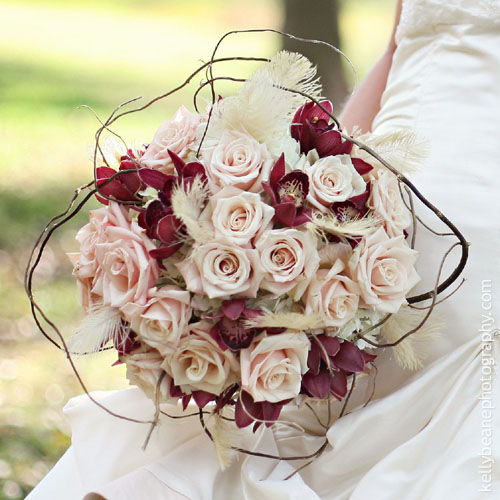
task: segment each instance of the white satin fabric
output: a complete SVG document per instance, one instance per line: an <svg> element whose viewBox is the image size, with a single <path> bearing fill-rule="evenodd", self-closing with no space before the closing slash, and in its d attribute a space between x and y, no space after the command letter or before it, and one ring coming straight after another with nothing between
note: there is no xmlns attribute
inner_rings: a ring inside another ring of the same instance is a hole
<svg viewBox="0 0 500 500"><path fill-rule="evenodd" d="M71 400L65 409L73 430L73 446L27 499L79 500L91 492L110 500L165 499L215 500L367 500L467 500L484 498L481 489L492 489L491 499L500 497L500 392L498 370L500 359L500 337L494 334L492 343L483 342L480 331L498 328L500 304L500 205L496 199L500 190L500 0L406 0L397 34L398 45L380 111L375 122L375 133L409 127L430 140L431 153L423 168L413 179L424 194L459 226L471 244L465 286L439 307L447 320L443 335L432 343L426 367L414 374L396 367L389 349L378 358L377 398L365 407L358 404L371 389L368 378L360 380L347 414L336 421L327 433L328 445L321 458L285 482L284 478L305 462L288 462L241 455L226 472L220 472L212 444L202 430L196 417L179 420L162 417L145 452L141 448L148 430L147 426L115 419L82 396ZM284 418L304 427L306 435L287 425L242 434L242 446L262 452L289 456L309 454L321 446L323 430L307 407L286 409ZM154 406L137 388L124 391L96 395L106 407L126 416L150 420ZM423 278L420 291L432 288L440 258L450 243L419 229L416 246L423 250L419 271ZM422 218L436 229L441 228L430 213L421 210ZM491 298L483 293L486 279L491 281ZM452 256L443 273L448 274L457 262ZM164 410L177 415L179 408L164 406ZM325 404L316 408L325 419ZM338 402L332 410L335 416L341 410Z"/></svg>

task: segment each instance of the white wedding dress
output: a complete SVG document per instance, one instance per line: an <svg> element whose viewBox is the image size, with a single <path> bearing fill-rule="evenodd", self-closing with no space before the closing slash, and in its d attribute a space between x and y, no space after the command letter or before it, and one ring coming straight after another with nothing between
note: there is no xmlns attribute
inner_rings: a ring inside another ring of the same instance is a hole
<svg viewBox="0 0 500 500"><path fill-rule="evenodd" d="M317 461L285 481L295 463L241 455L226 471L220 472L211 441L203 432L197 418L176 420L163 417L146 450L141 450L148 428L111 417L82 396L71 400L65 409L73 430L73 445L31 495L28 500L80 500L91 491L111 500L166 499L217 500L367 500L467 500L483 498L482 490L492 490L491 498L500 498L500 392L498 368L490 363L500 363L500 339L492 332L500 325L500 205L497 198L500 190L500 0L405 0L397 36L397 47L381 109L375 121L375 133L408 128L429 139L432 150L421 171L413 177L421 192L457 224L471 244L469 262L464 274L467 280L460 290L438 308L446 321L442 336L433 340L425 368L414 373L397 368L388 349L378 358L377 398L365 407L350 403L348 414L334 423L327 435L329 446ZM288 456L309 454L323 444L322 429L306 407L288 410L283 416L309 430L307 437L291 427L260 429L255 436L245 433L242 446L264 452ZM120 392L96 394L106 406L121 414L142 419L152 418L153 404L136 388ZM432 288L441 256L453 240L434 236L420 228L417 247L424 251L419 269L424 283L421 290ZM420 211L424 219L435 228L441 228L431 214ZM358 384L358 403L364 399L363 380ZM493 342L485 342L481 330L491 331ZM457 262L453 257L444 270L448 273ZM168 412L180 413L173 406Z"/></svg>

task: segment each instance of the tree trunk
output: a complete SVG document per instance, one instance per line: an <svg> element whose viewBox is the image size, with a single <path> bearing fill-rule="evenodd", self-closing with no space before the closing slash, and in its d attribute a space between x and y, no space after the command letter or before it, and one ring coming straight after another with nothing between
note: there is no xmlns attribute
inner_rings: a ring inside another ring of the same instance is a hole
<svg viewBox="0 0 500 500"><path fill-rule="evenodd" d="M283 31L299 37L325 41L340 49L340 41L338 20L339 6L339 0L282 0L285 13ZM283 37L283 49L301 53L307 57L318 67L318 71L323 87L323 95L334 102L335 109L340 110L347 96L347 85L340 55L324 45L301 42Z"/></svg>

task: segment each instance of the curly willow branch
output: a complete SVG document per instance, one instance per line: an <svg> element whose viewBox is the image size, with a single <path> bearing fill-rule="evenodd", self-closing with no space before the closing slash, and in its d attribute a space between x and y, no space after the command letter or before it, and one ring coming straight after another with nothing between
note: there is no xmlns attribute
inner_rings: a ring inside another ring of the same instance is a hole
<svg viewBox="0 0 500 500"><path fill-rule="evenodd" d="M103 198L113 200L100 190L120 175L136 171L134 170L122 170L97 186L98 153L102 156L103 161L107 166L107 159L101 148L100 141L103 131L107 131L119 138L126 147L125 141L111 129L112 125L125 116L145 110L157 102L174 94L190 84L194 77L205 70L208 79L200 84L194 95L194 103L197 108L197 98L201 89L208 85L211 89L212 105L209 111L204 133L199 145L198 154L207 133L216 99L215 82L221 80L241 82L245 80L229 77L214 77L213 72L214 65L221 62L238 61L269 62L269 59L260 57L226 57L216 58L216 54L224 40L231 35L246 33L273 33L306 43L325 45L346 59L354 73L356 82L357 77L353 64L345 54L336 47L324 41L301 38L275 29L233 30L223 35L216 44L209 61L204 63L189 75L183 83L138 107L119 111L142 98L136 97L118 105L104 122L96 115L100 125L95 134L95 144L93 156L93 164L94 180L76 190L66 209L48 222L35 243L30 255L26 270L24 283L35 322L43 335L55 346L65 352L72 369L82 389L92 402L112 416L132 422L150 425L148 441L161 413L173 418L182 418L198 415L203 429L212 440L212 437L204 422L204 411L181 416L170 415L159 408L159 393L162 377L158 381L155 394L155 414L151 420L140 420L118 414L107 408L90 394L75 365L62 333L35 300L33 290L33 278L48 243L55 231L78 214L92 197L97 194ZM434 290L408 299L410 305L428 299L433 301L426 314L425 321L430 314L436 301L436 295L449 287L458 277L465 265L468 253L468 244L458 229L432 204L423 196L409 180L386 161L376 151L342 132L342 137L365 151L393 173L420 201L448 226L457 238L462 249L462 256L459 264L451 274L443 283L439 283L442 265L451 248L443 259ZM306 467L322 454L328 444L326 437L324 442L319 449L310 455L286 457L261 453L234 447L235 451L253 456L281 460L311 460L297 469L291 476ZM377 324L358 334L363 340L376 347L394 346L414 331L407 332L395 344L377 344L363 335L382 325L391 315L387 315ZM319 106L335 123L340 129L340 125L336 117L322 106L319 101L303 92L291 89L282 89L297 93ZM355 383L355 376L339 417L343 415ZM43 321L53 330L59 342L52 337L44 328ZM85 188L90 190L75 207L80 195ZM140 204L140 202L126 202L122 204ZM330 416L330 399L328 403Z"/></svg>

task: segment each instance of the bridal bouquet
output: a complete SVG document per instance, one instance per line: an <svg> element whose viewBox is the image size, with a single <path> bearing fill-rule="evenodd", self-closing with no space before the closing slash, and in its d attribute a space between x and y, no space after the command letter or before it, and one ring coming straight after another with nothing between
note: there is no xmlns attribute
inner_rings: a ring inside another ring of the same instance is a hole
<svg viewBox="0 0 500 500"><path fill-rule="evenodd" d="M233 408L237 427L271 425L279 419L282 407L301 397L340 400L346 396L354 374L365 372L376 356L374 349L383 321L406 305L409 292L420 279L414 267L417 255L406 239L413 216L402 197L397 176L363 151L341 130L333 115L333 103L321 98L321 89L310 61L298 54L281 52L251 75L237 94L214 99L203 113L192 112L182 105L172 118L162 123L149 145L133 150L117 141L98 149L95 180L96 195L103 207L90 211L90 220L77 234L81 252L71 255L86 317L68 346L71 353L99 351L112 344L126 367L128 379L158 403L180 399L185 409L191 400L201 409L209 405L217 415L226 407Z"/></svg>

